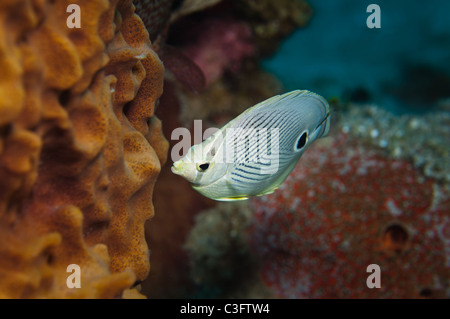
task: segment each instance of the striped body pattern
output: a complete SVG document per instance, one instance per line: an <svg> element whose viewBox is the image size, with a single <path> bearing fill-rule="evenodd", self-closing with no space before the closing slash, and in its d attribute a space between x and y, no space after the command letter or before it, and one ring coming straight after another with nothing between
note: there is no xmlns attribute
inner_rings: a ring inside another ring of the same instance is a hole
<svg viewBox="0 0 450 319"><path fill-rule="evenodd" d="M320 95L304 90L297 90L281 95L275 96L248 109L215 133L202 143L193 146L183 158L176 162L172 168L173 172L182 176L192 183L194 188L205 196L217 200L237 200L246 199L251 196L259 196L271 193L281 185L295 166L303 153L312 142L328 133L330 120L328 103Z"/></svg>

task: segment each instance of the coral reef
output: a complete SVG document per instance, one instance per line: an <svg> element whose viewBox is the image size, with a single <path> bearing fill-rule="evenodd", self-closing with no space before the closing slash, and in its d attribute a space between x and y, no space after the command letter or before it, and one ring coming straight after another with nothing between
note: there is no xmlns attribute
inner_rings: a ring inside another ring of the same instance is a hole
<svg viewBox="0 0 450 319"><path fill-rule="evenodd" d="M180 18L180 17L188 15L193 13L199 11L203 10L207 8L215 5L222 1L223 0L184 0L179 7L173 13L171 17L172 22Z"/></svg>
<svg viewBox="0 0 450 319"><path fill-rule="evenodd" d="M186 182L181 180L171 172L170 165L165 165L162 169L154 191L154 208L157 213L147 225L147 240L151 245L151 271L148 277L142 284L142 291L150 298L177 298L188 295L188 291L193 287L189 279L188 259L182 247L191 228L194 223L194 215L199 211L213 206L215 202L199 194ZM161 97L156 114L164 124L163 129L164 136L170 136L174 129L182 126L176 114L180 113L180 107L173 82L164 81L164 93ZM170 139L170 149L179 141Z"/></svg>
<svg viewBox="0 0 450 319"><path fill-rule="evenodd" d="M252 213L245 204L239 203L233 203L225 204L221 203L217 207L203 211L195 216L195 224L186 241L185 248L189 252L191 276L196 285L214 287L223 286L227 284L232 285L240 284L239 273L247 275L246 268L251 267L239 261L248 261L248 259L243 257L249 255L248 247L245 241L244 231L250 224Z"/></svg>
<svg viewBox="0 0 450 319"><path fill-rule="evenodd" d="M207 85L221 78L225 71L236 73L241 69L243 59L253 56L255 52L255 48L252 42L252 34L250 28L245 22L230 17L224 18L216 18L206 19L192 26L186 35L190 40L189 44L183 47L184 54L200 67L205 76Z"/></svg>
<svg viewBox="0 0 450 319"><path fill-rule="evenodd" d="M330 136L322 139L305 152L296 168L275 194L253 198L249 202L223 203L199 213L185 245L190 260L192 281L195 285L194 296L255 298L445 298L450 296L450 236L449 231L450 191L444 175L431 175L413 160L412 153L435 152L433 156L425 157L428 164L434 155L436 161L446 161L442 153L449 142L444 140L448 130L447 115L437 112L422 116L394 116L375 106L365 107L351 103L346 111L336 113ZM381 269L381 289L369 289L365 282L370 273L365 270L369 264L378 264ZM394 136L393 132L403 132L402 137ZM394 151L398 146L408 152Z"/></svg>
<svg viewBox="0 0 450 319"><path fill-rule="evenodd" d="M136 13L140 16L143 21L145 26L149 33L150 40L151 40L155 50L159 51L160 46L164 44L165 38L171 23L183 16L191 14L195 12L203 10L220 2L222 0L185 0L181 1L169 0L132 0L136 8Z"/></svg>
<svg viewBox="0 0 450 319"><path fill-rule="evenodd" d="M171 19L176 16L176 13L180 13L185 11L198 10L210 5L208 0L208 4L200 3L196 1L185 1L179 10L174 9L177 3L172 0L166 0L162 1L156 0L151 1L135 1L137 14L142 18L146 28L148 30L153 49L156 51L163 62L166 69L171 74L175 76L177 80L183 84L189 89L195 92L202 90L205 85L205 78L198 66L187 57L179 50L171 46L166 44L166 39Z"/></svg>
<svg viewBox="0 0 450 319"><path fill-rule="evenodd" d="M134 0L133 2L136 7L136 11L139 16L142 20L149 34L150 41L155 44L161 40L160 37L165 29L166 29L169 23L170 18L172 14L172 7L175 0Z"/></svg>
<svg viewBox="0 0 450 319"><path fill-rule="evenodd" d="M172 75L176 77L177 82L183 84L185 88L192 92L196 94L204 89L206 85L206 80L204 74L200 68L189 58L180 51L168 45L164 45L160 50L158 54L163 61L165 68L170 72L166 72L166 77L170 78Z"/></svg>
<svg viewBox="0 0 450 319"><path fill-rule="evenodd" d="M181 88L176 89L181 105L181 121L184 126L190 127L194 119L202 119L207 126L220 126L225 119L231 119L248 107L275 94L281 93L282 89L279 81L259 68L259 60L264 55L271 54L285 37L297 27L305 25L311 14L311 8L303 1L286 0L275 4L270 1L251 1L241 0L235 1L223 0L216 3L212 1L192 1L182 2L201 10L190 14L177 16L175 9L167 35L167 43L181 51L185 56L199 66L206 79L206 87L202 90L200 85L194 85L195 89L188 85L195 94ZM199 83L198 77L186 63L176 63L177 69L181 69L190 82ZM173 71L172 63L183 59L170 59L168 68ZM175 74L179 81L181 77ZM182 79L182 83L189 82ZM163 54L164 64L166 59Z"/></svg>
<svg viewBox="0 0 450 319"><path fill-rule="evenodd" d="M159 110L165 110L161 114L157 113L163 122L165 135L170 136L173 129L182 126L192 130L193 120L202 119L203 129L210 127L220 127L248 107L269 97L282 92L281 84L273 76L259 70L260 47L264 41L255 41L253 22L262 25L272 23L268 20L261 20L258 14L251 15L251 10L243 12L237 1L193 0L174 4L167 28L160 31L158 52L166 68L164 93L160 100ZM203 210L216 206L215 202L201 196L193 190L190 185L170 172L169 164L162 171L155 190L154 205L158 213L148 226L147 238L152 245L152 270L148 278L142 285L143 291L152 298L174 297L181 298L191 295L191 291L197 284L191 281L187 254L183 247L189 233L195 223L194 216ZM214 77L209 77L208 87L203 88L201 79L189 61L196 57L201 57L200 61L209 54L210 44L202 38L206 35L217 48L230 40L222 38L227 32L224 27L226 21L232 22L231 39L231 47L237 48L239 52L226 49L228 55L218 54L219 59L209 66L202 62L205 74L212 67ZM270 43L270 50L274 49L282 39L281 33L275 32L272 38L268 37L264 40ZM287 12L286 20L291 13L289 9L275 8L277 13ZM198 26L206 26L218 25L217 29L203 29ZM301 8L304 1L292 1ZM141 16L146 15L146 10L137 12ZM170 202L165 198L177 198ZM285 5L290 1L283 1L281 5ZM253 54L247 54L250 47ZM245 34L237 34L243 29ZM187 55L192 51L191 59ZM172 146L178 141L172 141ZM277 21L284 19L280 16ZM206 287L208 283L201 283ZM303 6L309 11L309 7Z"/></svg>
<svg viewBox="0 0 450 319"><path fill-rule="evenodd" d="M66 24L68 1L5 1L0 4L0 67L2 71L0 78L0 295L4 298L84 298L138 297L139 293L130 286L146 278L150 266L147 246L144 235L144 222L153 216L152 192L161 164L165 162L168 144L162 135L160 122L154 115L155 104L162 93L164 67L151 47L147 32L129 0L77 0L82 12L81 28L69 29ZM81 288L68 288L66 284L68 264L79 264L81 272Z"/></svg>
<svg viewBox="0 0 450 319"><path fill-rule="evenodd" d="M262 263L261 274L263 281L281 297L290 298L403 298L435 297L442 298L449 295L450 253L449 215L450 207L450 194L436 180L426 177L408 160L387 158L384 152L376 148L361 144L344 133L326 138L305 153L299 164L279 190L271 195L253 199L252 204L255 214L249 237L250 244ZM381 289L369 289L366 285L367 274L366 269L369 264L378 264L381 269Z"/></svg>
<svg viewBox="0 0 450 319"><path fill-rule="evenodd" d="M264 0L257 1L249 0L235 0L236 11L249 23L254 35L255 42L260 54L267 56L275 52L281 41L283 39L297 28L305 26L309 20L312 14L312 10L308 4L302 0L282 0L278 1Z"/></svg>
<svg viewBox="0 0 450 319"><path fill-rule="evenodd" d="M189 262L189 251L183 249L192 227L196 227L195 217L200 211L214 207L218 203L202 196L192 188L190 184L172 173L169 165L165 165L162 169L154 194L154 208L158 213L147 226L147 238L151 245L151 253L152 269L147 280L142 283L142 291L151 298L177 298L191 296L196 286L201 285L204 291L213 286L210 282L206 281L195 283L191 280L189 267L206 270L200 264ZM243 109L269 97L281 90L279 83L267 73L255 71L242 74L240 81L232 82L219 81L211 85L199 95L182 89L178 82L170 81L165 81L163 94L156 114L164 123L163 131L165 136L170 136L174 129L180 127L191 127L193 119L202 119L204 129L210 126L219 126L227 122ZM207 296L204 292L195 291L196 296ZM176 144L178 140L170 140L170 149ZM214 292L218 294L223 294L226 290ZM238 296L246 296L242 291ZM167 200L167 198L176 198L176 200ZM230 110L230 105L237 106ZM261 289L255 289L255 291L264 291ZM251 288L257 287L250 284Z"/></svg>
<svg viewBox="0 0 450 319"><path fill-rule="evenodd" d="M275 296L273 292L262 284L258 276L258 264L247 242L246 232L252 223L253 214L247 201L239 202L219 203L216 207L204 210L195 216L195 224L188 236L184 247L188 253L191 277L196 289L192 293L193 297L214 298L220 297L237 298L270 298Z"/></svg>
<svg viewBox="0 0 450 319"><path fill-rule="evenodd" d="M311 9L304 1L292 0L287 0L275 3L271 1L250 1L242 0L234 1L224 0L222 1L186 1L176 10L172 13L171 26L167 33L167 42L181 50L189 58L198 65L205 75L207 85L221 79L224 74L231 73L242 75L241 67L247 60L256 63L261 56L273 53L281 41L296 28L305 25L311 14Z"/></svg>
<svg viewBox="0 0 450 319"><path fill-rule="evenodd" d="M382 148L390 157L412 161L416 167L422 171L425 176L433 178L446 184L447 189L450 190L450 113L444 110L418 115L405 114L400 116L396 116L389 112L373 105L365 106L350 106L348 111L341 116L342 131L351 135L372 146Z"/></svg>

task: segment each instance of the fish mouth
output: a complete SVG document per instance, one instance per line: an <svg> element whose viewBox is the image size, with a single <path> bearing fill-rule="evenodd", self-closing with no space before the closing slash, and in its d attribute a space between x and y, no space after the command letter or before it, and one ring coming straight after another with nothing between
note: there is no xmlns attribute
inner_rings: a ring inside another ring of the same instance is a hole
<svg viewBox="0 0 450 319"><path fill-rule="evenodd" d="M171 168L172 173L179 175L181 174L182 166L183 168L183 163L179 161L175 162L174 162L172 167Z"/></svg>

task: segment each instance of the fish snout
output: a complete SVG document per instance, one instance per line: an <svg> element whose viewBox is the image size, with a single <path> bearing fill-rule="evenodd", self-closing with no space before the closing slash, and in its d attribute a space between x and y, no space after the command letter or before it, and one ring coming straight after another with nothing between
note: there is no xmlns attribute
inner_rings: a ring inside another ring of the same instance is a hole
<svg viewBox="0 0 450 319"><path fill-rule="evenodd" d="M176 161L175 163L174 161L172 168L171 166L171 171L175 174L180 175L183 167L183 163L180 161Z"/></svg>
<svg viewBox="0 0 450 319"><path fill-rule="evenodd" d="M172 167L171 168L172 173L176 174L181 176L190 182L192 182L196 177L196 172L195 165L191 163L186 163L181 160L174 162Z"/></svg>

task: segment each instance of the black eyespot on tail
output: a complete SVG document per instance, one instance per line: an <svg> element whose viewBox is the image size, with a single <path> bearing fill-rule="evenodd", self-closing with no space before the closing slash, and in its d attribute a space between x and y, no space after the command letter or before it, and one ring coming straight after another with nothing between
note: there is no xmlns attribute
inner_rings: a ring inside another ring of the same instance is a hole
<svg viewBox="0 0 450 319"><path fill-rule="evenodd" d="M300 137L297 142L296 147L297 150L300 150L301 149L306 145L308 133L306 132L304 132Z"/></svg>
<svg viewBox="0 0 450 319"><path fill-rule="evenodd" d="M202 163L204 164L200 164L198 167L200 171L206 171L209 167L209 163Z"/></svg>

